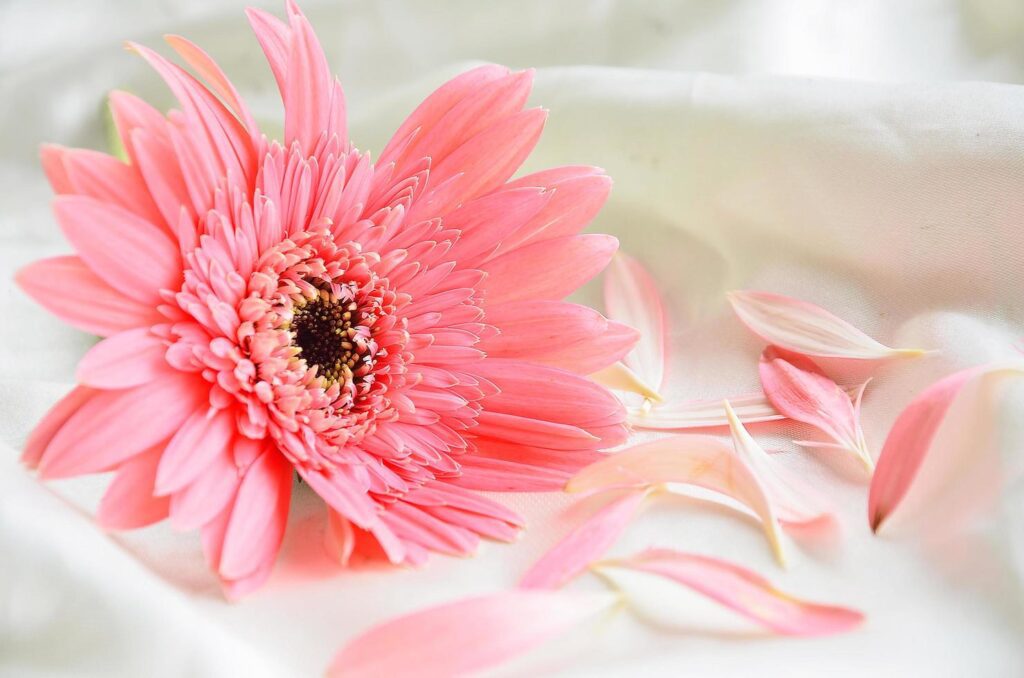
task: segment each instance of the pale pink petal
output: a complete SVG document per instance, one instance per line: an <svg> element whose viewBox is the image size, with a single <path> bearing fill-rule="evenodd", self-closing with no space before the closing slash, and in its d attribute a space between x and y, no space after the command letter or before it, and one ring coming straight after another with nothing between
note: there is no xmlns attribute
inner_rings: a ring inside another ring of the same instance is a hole
<svg viewBox="0 0 1024 678"><path fill-rule="evenodd" d="M149 384L131 389L98 392L75 412L52 438L43 455L39 466L41 478L60 478L106 470L170 437L207 395L192 374L171 374Z"/></svg>
<svg viewBox="0 0 1024 678"><path fill-rule="evenodd" d="M542 556L521 579L519 587L529 589L552 589L560 587L585 570L611 547L629 524L647 495L647 490L630 490L626 494L603 507L587 520L572 530L569 535Z"/></svg>
<svg viewBox="0 0 1024 678"><path fill-rule="evenodd" d="M957 396L971 382L984 376L1022 373L1021 368L996 365L985 365L959 371L940 380L918 394L896 419L884 443L870 488L868 510L870 527L876 532L900 505L915 481L935 440L935 436ZM965 449L960 454L973 455L977 451L973 449Z"/></svg>
<svg viewBox="0 0 1024 678"><path fill-rule="evenodd" d="M879 343L850 324L814 304L773 293L747 290L730 292L728 298L738 317L753 332L769 343L794 352L810 356L872 360L900 357L914 357L925 353L919 349L893 349Z"/></svg>
<svg viewBox="0 0 1024 678"><path fill-rule="evenodd" d="M699 435L679 435L637 445L618 452L584 469L570 480L566 487L569 492L590 492L619 487L651 487L672 483L692 485L716 492L736 500L751 510L760 520L773 552L780 564L785 564L782 535L776 514L765 489L751 469L722 442L712 437Z"/></svg>
<svg viewBox="0 0 1024 678"><path fill-rule="evenodd" d="M624 364L620 361L591 374L590 378L596 382L610 389L639 394L654 402L661 402L662 398L657 392Z"/></svg>
<svg viewBox="0 0 1024 678"><path fill-rule="evenodd" d="M613 607L619 600L615 594L516 590L486 595L443 604L381 623L353 639L337 655L328 670L327 676L350 678L413 675L429 678L470 674L498 665L568 631L587 620Z"/></svg>
<svg viewBox="0 0 1024 678"><path fill-rule="evenodd" d="M539 300L560 300L592 278L605 267L618 247L618 242L612 235L588 234L554 239L526 246L497 257L482 267L489 274L482 284L487 304L497 304L524 299ZM568 269L565 262L574 262Z"/></svg>
<svg viewBox="0 0 1024 678"><path fill-rule="evenodd" d="M833 522L833 517L817 505L813 499L817 494L807 481L799 482L792 474L788 473L751 437L730 406L729 401L725 401L724 406L728 417L734 448L737 454L757 477L765 491L779 520L787 525L799 526L815 523Z"/></svg>
<svg viewBox="0 0 1024 678"><path fill-rule="evenodd" d="M163 320L153 307L138 302L113 289L99 277L78 256L61 256L33 262L19 271L15 280L22 289L45 308L73 326L100 336L109 336L125 330L152 325Z"/></svg>
<svg viewBox="0 0 1024 678"><path fill-rule="evenodd" d="M235 432L234 413L229 410L213 411L205 408L195 410L187 420L182 424L168 444L160 463L156 484L157 494L166 495L179 490L189 484L201 474L214 458L225 453L231 443Z"/></svg>
<svg viewBox="0 0 1024 678"><path fill-rule="evenodd" d="M162 229L121 208L81 196L61 196L55 200L54 209L64 233L94 273L116 289L135 300L155 306L162 302L159 291L163 289L177 289L180 285L182 270L178 249Z"/></svg>
<svg viewBox="0 0 1024 678"><path fill-rule="evenodd" d="M163 450L163 444L149 450L132 457L118 468L100 503L97 513L97 522L106 529L126 530L143 527L162 520L168 516L169 502L168 498L154 495L154 484L157 466Z"/></svg>
<svg viewBox="0 0 1024 678"><path fill-rule="evenodd" d="M261 566L274 561L282 540L287 520L292 484L292 467L278 451L272 449L267 451L247 469L239 487L225 537L219 567L219 574L226 579L237 579L251 574Z"/></svg>
<svg viewBox="0 0 1024 678"><path fill-rule="evenodd" d="M93 346L80 361L76 371L76 377L80 383L96 388L107 389L128 388L150 382L171 369L164 356L167 348L165 342L156 336L147 328L137 328L115 334Z"/></svg>
<svg viewBox="0 0 1024 678"><path fill-rule="evenodd" d="M629 424L637 428L656 430L675 430L720 427L728 426L728 421L721 397L712 399L686 400L665 403L653 408L630 408L628 415ZM762 392L728 397L728 399L739 420L747 424L782 420L787 418L775 409ZM849 387L843 390L850 396L855 396L859 387Z"/></svg>
<svg viewBox="0 0 1024 678"><path fill-rule="evenodd" d="M775 633L796 636L816 636L847 632L863 623L863 614L852 609L806 602L775 589L767 580L755 573L728 562L713 558L663 549L651 549L629 558L606 562L607 566L620 567L665 577L704 595Z"/></svg>
<svg viewBox="0 0 1024 678"><path fill-rule="evenodd" d="M651 408L630 408L629 413L629 423L638 428L657 430L676 430L694 428L704 428L728 426L728 419L721 399L702 399L670 402ZM762 393L755 393L728 398L739 419L746 423L751 423L782 420L786 418L776 410Z"/></svg>
<svg viewBox="0 0 1024 678"><path fill-rule="evenodd" d="M762 354L759 366L760 377L764 393L775 409L788 418L813 426L826 434L839 446L855 455L870 472L873 468L873 461L866 447L859 419L859 407L855 408L848 393L822 372L819 367L806 357L769 345ZM857 393L858 403L863 389Z"/></svg>
<svg viewBox="0 0 1024 678"><path fill-rule="evenodd" d="M608 317L636 329L640 332L641 339L623 361L629 367L645 382L660 390L664 387L667 344L667 325L659 291L650 275L638 261L620 252L613 258L604 278L604 303Z"/></svg>
<svg viewBox="0 0 1024 678"><path fill-rule="evenodd" d="M76 386L50 409L29 435L25 444L21 459L29 468L36 468L39 463L46 448L56 433L72 415L97 392L93 389L82 386Z"/></svg>

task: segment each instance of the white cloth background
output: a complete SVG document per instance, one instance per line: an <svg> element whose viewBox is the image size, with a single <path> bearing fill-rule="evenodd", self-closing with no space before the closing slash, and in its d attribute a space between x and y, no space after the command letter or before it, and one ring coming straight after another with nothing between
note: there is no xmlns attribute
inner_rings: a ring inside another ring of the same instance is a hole
<svg viewBox="0 0 1024 678"><path fill-rule="evenodd" d="M884 2L722 1L414 2L304 2L348 94L354 141L376 151L416 103L443 80L479 60L538 69L533 102L551 109L550 122L528 169L582 162L604 166L617 184L594 229L619 235L623 249L644 261L663 285L674 323L671 395L697 397L724 396L756 389L758 344L728 312L722 292L737 287L767 288L818 302L887 343L942 349L941 356L884 367L867 393L863 418L868 440L876 451L901 406L932 380L959 367L1012 355L1024 319L1024 88L974 81L1024 82L1024 5L1014 0ZM6 0L0 3L0 438L0 676L319 676L340 644L375 622L428 604L510 586L571 524L562 496L519 495L506 500L528 517L531 528L516 546L485 544L475 560L435 558L421 571L336 573L319 553L317 502L300 492L280 568L265 589L237 604L224 603L202 560L197 537L160 527L107 536L89 518L106 480L96 478L41 485L16 460L33 422L72 384L74 365L92 341L36 308L10 281L15 269L37 257L69 251L48 210L49 192L35 158L41 141L105 148L101 108L106 89L125 88L165 105L171 101L157 77L119 45L128 38L156 45L161 32L185 33L217 57L264 120L280 119L272 79L236 1ZM836 502L845 532L837 553L802 556L788 572L773 564L756 524L694 500L663 503L646 512L616 548L618 554L657 544L730 558L757 570L796 595L862 608L869 621L855 633L814 641L658 631L626 615L596 624L497 671L498 675L697 675L1024 676L1020 583L1024 522L1020 496L1007 493L1001 522L957 559L926 554L909 542L872 538L866 526L866 486L826 455L785 454ZM1007 446L1021 442L1020 421L1004 416ZM769 445L782 446L786 430L760 429Z"/></svg>

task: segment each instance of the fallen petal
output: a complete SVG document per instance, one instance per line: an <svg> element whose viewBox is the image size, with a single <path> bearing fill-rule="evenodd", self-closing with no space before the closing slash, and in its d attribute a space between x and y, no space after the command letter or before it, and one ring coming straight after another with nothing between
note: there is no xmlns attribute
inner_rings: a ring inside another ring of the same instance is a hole
<svg viewBox="0 0 1024 678"><path fill-rule="evenodd" d="M585 570L611 547L625 529L648 494L646 490L634 490L603 507L540 558L520 581L520 587L526 589L554 589L560 587Z"/></svg>
<svg viewBox="0 0 1024 678"><path fill-rule="evenodd" d="M847 608L824 605L803 601L777 590L764 578L753 572L722 560L665 549L651 549L626 559L605 562L599 567L617 567L649 573L670 579L704 595L771 631L779 634L797 636L817 636L846 632L858 626L864 620L861 613Z"/></svg>
<svg viewBox="0 0 1024 678"><path fill-rule="evenodd" d="M750 435L736 416L727 400L724 404L728 417L734 448L737 454L757 476L765 490L780 521L787 524L801 526L833 519L831 515L815 506L808 498L812 488L807 487L802 488L796 478L786 473Z"/></svg>
<svg viewBox="0 0 1024 678"><path fill-rule="evenodd" d="M883 446L870 489L868 510L870 527L876 532L898 507L911 488L933 444L936 434L953 403L964 388L973 381L988 376L1019 376L1024 374L1024 365L987 365L966 369L945 377L924 390L900 413L892 427ZM975 452L974 448L961 450L963 455L970 455Z"/></svg>
<svg viewBox="0 0 1024 678"><path fill-rule="evenodd" d="M773 407L788 418L813 426L829 436L840 448L845 449L856 455L869 471L873 469L873 462L866 448L859 420L859 407L864 385L858 388L855 395L857 403L855 407L850 396L808 358L770 345L763 351L759 365L759 373L764 393Z"/></svg>
<svg viewBox="0 0 1024 678"><path fill-rule="evenodd" d="M656 402L662 402L662 397L629 368L621 362L616 362L608 367L591 374L590 378L596 382L610 389L635 393Z"/></svg>
<svg viewBox="0 0 1024 678"><path fill-rule="evenodd" d="M769 343L803 355L825 357L868 360L875 360L898 357L916 357L926 352L920 349L894 349L881 344L842 319L813 304L775 293L745 290L729 292L728 298L738 317L753 332Z"/></svg>
<svg viewBox="0 0 1024 678"><path fill-rule="evenodd" d="M624 361L646 383L660 390L664 385L667 341L665 315L660 295L650 275L638 261L619 251L612 259L604 278L604 295L605 309L609 318L637 329L641 334L640 340Z"/></svg>
<svg viewBox="0 0 1024 678"><path fill-rule="evenodd" d="M327 672L328 678L341 677L348 678L413 675L429 678L463 675L498 665L568 631L588 619L614 606L620 597L611 593L587 593L562 591L514 590L470 598L429 608L396 618L373 627L348 643L336 656Z"/></svg>
<svg viewBox="0 0 1024 678"><path fill-rule="evenodd" d="M692 485L719 493L738 501L749 509L760 519L774 554L780 564L785 565L783 539L777 519L765 489L750 468L722 442L712 437L699 435L679 435L641 444L616 453L585 468L570 480L566 487L568 492L590 492L621 487L654 487L672 483Z"/></svg>

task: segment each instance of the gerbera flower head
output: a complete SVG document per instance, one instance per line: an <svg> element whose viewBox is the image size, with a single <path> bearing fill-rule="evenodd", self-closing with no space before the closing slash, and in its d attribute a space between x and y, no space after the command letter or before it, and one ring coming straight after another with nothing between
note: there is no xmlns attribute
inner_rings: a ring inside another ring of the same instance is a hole
<svg viewBox="0 0 1024 678"><path fill-rule="evenodd" d="M135 528L169 517L176 529L201 529L206 557L232 596L255 588L268 576L283 537L296 473L329 507L329 539L344 561L354 548L377 547L394 563L420 563L430 551L469 554L481 537L510 540L521 526L516 514L472 490L549 490L625 436L621 403L585 376L616 361L633 345L636 332L562 299L605 267L618 244L611 236L578 234L604 202L611 183L598 169L580 166L554 168L509 181L539 138L546 113L524 108L532 75L495 66L478 67L441 86L413 112L375 162L348 143L344 97L306 18L290 3L286 22L255 9L248 14L279 86L285 109L284 141L267 140L224 73L202 50L179 36L168 40L196 76L143 46L132 46L165 79L181 106L165 116L129 93L112 93L110 106L129 161L86 150L46 146L41 159L56 193L56 219L78 254L38 261L19 272L18 282L42 305L76 327L105 337L80 362L77 387L51 410L28 439L23 459L46 479L113 470L113 480L99 507L98 520L108 528Z"/></svg>

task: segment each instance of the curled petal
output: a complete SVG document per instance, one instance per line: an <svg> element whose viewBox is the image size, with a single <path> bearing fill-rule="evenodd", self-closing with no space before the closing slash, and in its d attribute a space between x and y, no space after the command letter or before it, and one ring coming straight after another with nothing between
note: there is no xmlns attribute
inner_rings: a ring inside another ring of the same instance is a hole
<svg viewBox="0 0 1024 678"><path fill-rule="evenodd" d="M650 275L637 260L619 252L612 259L604 279L604 294L605 310L610 318L637 329L642 338L624 360L625 364L632 369L647 383L658 389L663 389L667 344L665 315L660 295Z"/></svg>
<svg viewBox="0 0 1024 678"><path fill-rule="evenodd" d="M959 371L940 380L923 391L900 413L892 427L883 446L870 489L868 510L870 527L876 532L900 505L917 478L935 440L936 434L954 402L967 385L986 376L1021 376L1024 372L1024 366L1018 365L987 365ZM976 460L976 448L957 450L958 455Z"/></svg>
<svg viewBox="0 0 1024 678"><path fill-rule="evenodd" d="M766 491L752 470L723 443L715 438L699 435L679 435L641 444L616 453L587 467L571 479L565 488L571 492L591 492L620 487L654 487L672 483L692 485L716 492L740 502L759 518L777 561L784 565L783 537L773 508Z"/></svg>
<svg viewBox="0 0 1024 678"><path fill-rule="evenodd" d="M856 407L846 392L827 376L810 360L803 356L770 346L765 349L760 360L759 371L763 389L767 398L780 413L791 419L813 426L828 435L838 446L855 454L870 472L873 468L873 461L867 449L859 420L859 408L863 386L856 391Z"/></svg>
<svg viewBox="0 0 1024 678"><path fill-rule="evenodd" d="M848 608L806 602L775 589L767 580L753 572L722 560L665 549L651 549L629 558L607 562L606 566L624 568L665 577L708 597L774 633L795 636L814 636L835 634L852 630L863 622L863 614Z"/></svg>
<svg viewBox="0 0 1024 678"><path fill-rule="evenodd" d="M644 490L631 490L626 494L603 507L550 550L535 563L520 582L520 587L528 589L549 589L558 588L586 569L613 545L636 513L648 493Z"/></svg>
<svg viewBox="0 0 1024 678"><path fill-rule="evenodd" d="M429 608L387 621L372 628L348 643L336 656L326 675L330 677L356 678L360 677L414 675L426 678L469 674L494 666L562 634L615 605L619 597L610 593L516 590L465 599Z"/></svg>
<svg viewBox="0 0 1024 678"><path fill-rule="evenodd" d="M813 493L809 487L802 487L797 479L788 475L749 434L732 409L727 400L724 405L729 421L734 448L737 454L757 476L771 501L779 520L786 524L803 525L833 520L832 516L814 506L808 497Z"/></svg>
<svg viewBox="0 0 1024 678"><path fill-rule="evenodd" d="M920 349L894 349L877 342L849 323L813 304L774 293L744 290L730 292L728 298L738 317L753 332L769 343L800 354L812 356L868 360L919 356L926 352Z"/></svg>

